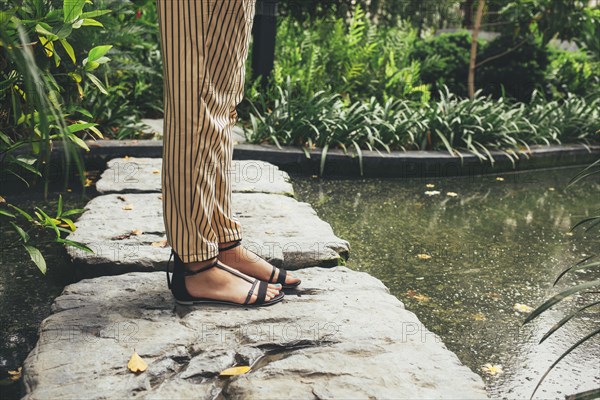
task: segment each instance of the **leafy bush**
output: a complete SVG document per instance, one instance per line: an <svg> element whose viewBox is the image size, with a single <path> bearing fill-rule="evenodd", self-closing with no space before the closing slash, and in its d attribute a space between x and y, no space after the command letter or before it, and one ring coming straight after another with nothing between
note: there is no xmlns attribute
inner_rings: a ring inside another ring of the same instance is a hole
<svg viewBox="0 0 600 400"><path fill-rule="evenodd" d="M327 17L299 22L290 17L280 20L278 31L274 71L272 77L272 85L284 85L288 75L300 83L296 89L307 95L323 90L331 91L339 94L349 102L374 96L383 102L390 97L407 98L426 102L429 97L428 88L421 84L419 77L419 63L408 59L407 55L416 37L416 32L405 23L392 28L378 28L370 22L361 8L356 6L352 19L348 24L341 18Z"/></svg>
<svg viewBox="0 0 600 400"><path fill-rule="evenodd" d="M592 60L586 52L582 51L565 51L551 46L549 50L550 64L547 70L547 92L555 98L561 98L567 93L571 93L582 96L594 93L600 94L600 77L597 72L600 71L600 60Z"/></svg>
<svg viewBox="0 0 600 400"><path fill-rule="evenodd" d="M508 35L502 35L483 47L481 53L478 57L478 62L485 62L478 69L476 73L477 88L483 88L483 92L497 98L503 96L509 96L519 101L528 102L535 89L543 90L546 80L545 72L549 62L547 46L532 36L520 37L515 37Z"/></svg>
<svg viewBox="0 0 600 400"><path fill-rule="evenodd" d="M103 16L103 28L97 30L85 40L92 42L102 41L111 43L111 63L104 66L101 71L105 80L108 94L104 96L90 94L87 104L101 130L108 136L119 139L138 137L141 125L140 121L142 117L161 117L163 112L163 84L162 65L156 7L156 0L127 1L119 0L99 0L99 7L111 8L113 12Z"/></svg>
<svg viewBox="0 0 600 400"><path fill-rule="evenodd" d="M416 42L410 54L410 59L420 62L421 68L421 80L425 83L431 85L432 92L437 93L445 86L453 93L462 96L467 96L467 77L469 66L469 62L471 43L471 34L466 31L462 32L450 33L445 33Z"/></svg>
<svg viewBox="0 0 600 400"><path fill-rule="evenodd" d="M86 119L92 119L91 114L79 102L83 94L82 83L88 81L96 90L105 91L104 86L94 72L101 65L111 60L105 54L111 49L110 45L96 46L90 49L81 45L76 39L78 31L95 29L102 24L94 18L111 11L105 10L83 11L84 1L65 1L62 9L57 2L38 1L27 2L10 1L11 8L0 11L0 113L2 117L0 125L0 147L2 168L28 183L21 173L43 174L37 169L43 168L47 178L50 167L50 154L53 141L61 139L65 145L66 155L72 157L78 168L82 185L85 179L81 161L72 146L78 146L88 150L87 146L78 135L85 133L102 137L95 124ZM29 145L33 154L28 157L16 157L12 155L14 149ZM65 103L70 105L68 112L64 114ZM45 194L47 192L48 180L46 180Z"/></svg>
<svg viewBox="0 0 600 400"><path fill-rule="evenodd" d="M494 99L478 90L474 99L463 98L452 93L446 87L438 94L439 100L424 104L402 99L388 99L384 104L373 98L348 104L342 100L340 95L321 91L309 97L303 96L292 79L288 77L286 85L278 87L278 96L270 102L258 95L252 103L251 125L245 135L250 143L273 143L279 146L284 145L302 146L308 157L310 149L321 148L323 154L321 172L324 168L325 157L329 148L339 148L348 153L356 154L362 160L361 149L389 151L399 149L435 150L444 149L452 154L461 155L462 150L472 153L484 161L494 162L490 149L504 150L512 160L531 144L544 144L579 141L597 141L600 131L600 98L585 98L569 95L563 100L547 101L539 92L535 91L531 103L513 102L506 98Z"/></svg>

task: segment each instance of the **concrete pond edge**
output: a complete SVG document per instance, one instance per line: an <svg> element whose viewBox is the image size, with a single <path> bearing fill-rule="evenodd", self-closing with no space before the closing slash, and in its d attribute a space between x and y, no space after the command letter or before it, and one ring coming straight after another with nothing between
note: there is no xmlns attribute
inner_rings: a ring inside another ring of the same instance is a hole
<svg viewBox="0 0 600 400"><path fill-rule="evenodd" d="M528 170L583 165L588 165L600 157L600 145L572 144L563 145L539 145L531 146L529 151L513 155L514 160L505 151L493 150L489 152L494 159L493 164L465 151L461 156L452 155L444 151L393 151L389 153L383 152L362 150L363 173L361 176L359 157L345 154L341 149L330 149L326 156L324 176L333 177L380 177L413 178L463 176L516 172ZM259 160L268 162L288 172L303 175L320 175L321 149L311 150L309 159L301 148L288 146L260 145L241 143L235 145L233 157L237 160ZM86 140L90 152L80 150L88 168L97 169L104 169L108 160L118 157L162 157L162 140ZM51 156L58 158L63 156L62 144L58 143Z"/></svg>

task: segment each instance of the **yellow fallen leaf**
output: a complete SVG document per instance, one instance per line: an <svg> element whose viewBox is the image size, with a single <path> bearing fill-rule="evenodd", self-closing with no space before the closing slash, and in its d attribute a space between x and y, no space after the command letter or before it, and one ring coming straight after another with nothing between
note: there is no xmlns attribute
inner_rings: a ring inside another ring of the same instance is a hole
<svg viewBox="0 0 600 400"><path fill-rule="evenodd" d="M6 201L1 195L0 198L0 203L5 203Z"/></svg>
<svg viewBox="0 0 600 400"><path fill-rule="evenodd" d="M160 174L160 170L156 169L151 172L154 174Z"/></svg>
<svg viewBox="0 0 600 400"><path fill-rule="evenodd" d="M527 313L533 311L533 308L529 306L524 304L516 303L513 307L514 310L518 312Z"/></svg>
<svg viewBox="0 0 600 400"><path fill-rule="evenodd" d="M133 229L131 233L134 235L141 235L143 233L142 230L136 229L134 231Z"/></svg>
<svg viewBox="0 0 600 400"><path fill-rule="evenodd" d="M473 319L477 321L482 321L486 320L486 318L484 314L482 313L476 313L472 315Z"/></svg>
<svg viewBox="0 0 600 400"><path fill-rule="evenodd" d="M551 191L555 191L555 188L553 187L549 187L548 190Z"/></svg>
<svg viewBox="0 0 600 400"><path fill-rule="evenodd" d="M502 365L493 365L489 363L487 363L480 368L486 373L493 376L493 375L500 374L503 372L502 367Z"/></svg>
<svg viewBox="0 0 600 400"><path fill-rule="evenodd" d="M500 177L496 177L496 181L504 181L505 179L506 178Z"/></svg>
<svg viewBox="0 0 600 400"><path fill-rule="evenodd" d="M445 194L449 197L456 197L459 195L455 192L448 192Z"/></svg>
<svg viewBox="0 0 600 400"><path fill-rule="evenodd" d="M574 235L573 232L566 232L565 235L568 236L573 236Z"/></svg>
<svg viewBox="0 0 600 400"><path fill-rule="evenodd" d="M16 370L9 370L7 371L10 376L9 379L12 381L16 381L20 379L21 377L22 367L20 367Z"/></svg>
<svg viewBox="0 0 600 400"><path fill-rule="evenodd" d="M167 243L167 239L156 242L151 243L151 246L156 247L166 247Z"/></svg>
<svg viewBox="0 0 600 400"><path fill-rule="evenodd" d="M440 195L439 194L441 193L438 191L435 190L431 191L425 191L424 194L428 196Z"/></svg>
<svg viewBox="0 0 600 400"><path fill-rule="evenodd" d="M133 210L133 208L134 208L132 204L130 204L123 206L122 209L125 210Z"/></svg>
<svg viewBox="0 0 600 400"><path fill-rule="evenodd" d="M428 183L430 184L426 184L426 187L429 188L434 188L435 186L435 184L434 184Z"/></svg>
<svg viewBox="0 0 600 400"><path fill-rule="evenodd" d="M422 254L424 253L420 254L416 254L418 255L416 257L421 260L428 260L432 258L430 255L426 254Z"/></svg>
<svg viewBox="0 0 600 400"><path fill-rule="evenodd" d="M425 295L419 294L417 294L413 296L414 299L420 302L426 302L430 301L430 297Z"/></svg>
<svg viewBox="0 0 600 400"><path fill-rule="evenodd" d="M244 374L249 371L252 368L248 366L237 366L239 367L234 367L228 368L220 372L220 376L232 376L237 375Z"/></svg>
<svg viewBox="0 0 600 400"><path fill-rule="evenodd" d="M146 370L147 369L147 365L145 361L134 351L127 365L128 369L133 372L142 372Z"/></svg>
<svg viewBox="0 0 600 400"><path fill-rule="evenodd" d="M84 186L87 187L91 186L93 182L91 179L87 178L86 179Z"/></svg>

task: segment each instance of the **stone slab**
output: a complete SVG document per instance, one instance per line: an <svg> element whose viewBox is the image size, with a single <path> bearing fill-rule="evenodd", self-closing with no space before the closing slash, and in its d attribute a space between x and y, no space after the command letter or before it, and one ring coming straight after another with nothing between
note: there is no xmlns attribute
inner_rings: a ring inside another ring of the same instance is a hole
<svg viewBox="0 0 600 400"><path fill-rule="evenodd" d="M481 378L459 362L455 354L448 350L438 336L427 330L379 280L365 273L337 267L304 269L297 272L303 283L297 292L288 292L282 302L269 307L254 309L219 306L187 307L176 305L166 285L164 272L134 273L88 279L67 286L51 307L53 312L40 326L38 343L24 362L23 381L26 393L24 399L121 398L160 399L205 399L224 398L257 399L322 399L326 398L379 399L393 398L428 399L487 399ZM128 371L127 363L134 349L149 365L145 372L137 374ZM229 378L219 378L220 370L237 365L251 365L250 373Z"/></svg>
<svg viewBox="0 0 600 400"><path fill-rule="evenodd" d="M107 165L96 185L98 192L105 194L109 193L138 192L161 192L161 180L162 158L154 158L128 157L126 158L115 158L108 161ZM239 161L235 160L232 164L230 175L233 192L256 192L281 194L290 196L294 196L293 187L289 175L272 164L257 160L249 160Z"/></svg>
<svg viewBox="0 0 600 400"><path fill-rule="evenodd" d="M129 193L103 195L92 199L85 207L86 211L76 222L77 230L69 235L68 239L86 244L93 250L94 254L69 246L67 251L85 277L139 271L165 270L171 247L162 247L167 243L162 212L162 197L160 193ZM308 204L283 195L259 193L232 193L233 208L242 225L243 239L246 246L275 265L291 270L314 266L330 267L337 265L341 259L348 259L349 243L337 237L329 224L319 218L313 208Z"/></svg>

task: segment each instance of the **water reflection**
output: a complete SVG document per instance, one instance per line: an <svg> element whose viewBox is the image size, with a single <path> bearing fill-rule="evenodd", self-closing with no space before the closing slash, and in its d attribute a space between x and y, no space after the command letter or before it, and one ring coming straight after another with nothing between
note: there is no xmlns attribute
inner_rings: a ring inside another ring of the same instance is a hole
<svg viewBox="0 0 600 400"><path fill-rule="evenodd" d="M382 280L428 328L441 336L446 344L468 366L485 377L491 394L495 397L528 398L539 377L558 355L600 322L599 314L590 314L541 346L534 345L568 308L541 318L531 326L520 327L525 314L514 309L515 303L535 307L549 294L557 291L550 287L558 273L599 248L598 243L585 238L585 232L568 233L571 226L597 208L600 182L596 179L565 191L566 184L580 169L568 169L503 175L437 179L319 180L293 177L299 200L311 203L321 218L329 222L337 234L351 243L350 268L368 272ZM592 362L582 369L580 361L600 356L598 341L568 357L541 388L539 396L554 398L600 385L600 373ZM503 366L503 373L491 377L480 369L486 363ZM584 279L586 272L574 276ZM566 279L563 286L574 283Z"/></svg>

